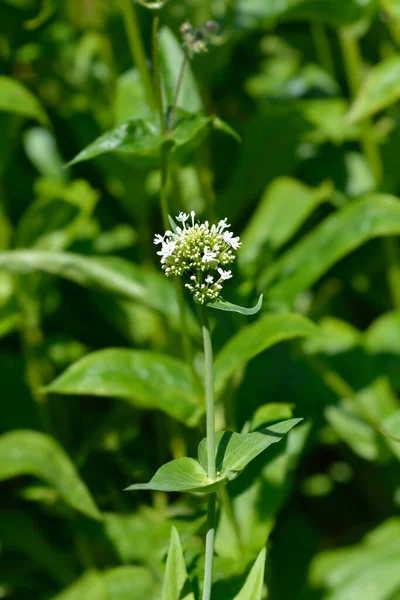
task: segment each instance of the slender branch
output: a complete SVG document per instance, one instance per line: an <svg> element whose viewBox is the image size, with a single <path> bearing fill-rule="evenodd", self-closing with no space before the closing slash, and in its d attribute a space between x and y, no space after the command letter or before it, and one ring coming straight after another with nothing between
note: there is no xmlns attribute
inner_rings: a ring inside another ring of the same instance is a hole
<svg viewBox="0 0 400 600"><path fill-rule="evenodd" d="M134 62L140 73L145 90L146 98L149 106L155 109L156 107L152 84L141 36L140 30L137 19L134 4L132 0L121 0L121 8L131 54Z"/></svg>
<svg viewBox="0 0 400 600"><path fill-rule="evenodd" d="M215 418L214 395L213 357L211 336L207 312L207 308L202 305L202 328L204 348L205 366L206 417L207 449L207 457L208 477L213 480L216 478L215 441ZM210 600L212 584L215 529L216 497L216 493L211 493L208 498L207 527L205 557L205 567L203 593L202 600Z"/></svg>
<svg viewBox="0 0 400 600"><path fill-rule="evenodd" d="M181 66L178 77L175 94L171 110L168 121L168 134L172 131L174 124L176 111L177 109L180 91L182 86L185 69L189 57L186 51L185 55L183 60Z"/></svg>
<svg viewBox="0 0 400 600"><path fill-rule="evenodd" d="M323 68L335 79L335 70L334 63L330 46L328 35L324 24L311 22L311 32L313 39L318 59Z"/></svg>
<svg viewBox="0 0 400 600"><path fill-rule="evenodd" d="M208 468L208 477L214 480L216 476L215 443L215 417L214 394L213 361L213 356L211 336L206 306L202 305L202 329L204 349L205 367L205 383L206 405L206 424L208 460L207 464Z"/></svg>
<svg viewBox="0 0 400 600"><path fill-rule="evenodd" d="M203 591L202 600L210 600L211 596L212 583L214 550L215 530L216 502L216 492L208 495L207 524L206 545L205 552L205 567Z"/></svg>
<svg viewBox="0 0 400 600"><path fill-rule="evenodd" d="M153 64L153 72L155 96L157 109L159 114L160 124L160 130L162 134L166 134L166 127L161 84L161 74L160 67L159 48L158 39L160 16L159 11L155 11L153 19L152 30L152 42Z"/></svg>
<svg viewBox="0 0 400 600"><path fill-rule="evenodd" d="M394 307L398 310L400 309L400 261L398 244L396 242L395 238L391 237L385 237L383 240L384 249L386 256L386 261L387 265L386 274L389 287Z"/></svg>

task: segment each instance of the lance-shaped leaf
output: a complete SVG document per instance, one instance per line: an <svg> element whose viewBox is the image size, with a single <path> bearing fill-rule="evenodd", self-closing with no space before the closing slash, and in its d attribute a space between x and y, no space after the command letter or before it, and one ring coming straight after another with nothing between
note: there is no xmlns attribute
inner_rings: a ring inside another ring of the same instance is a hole
<svg viewBox="0 0 400 600"><path fill-rule="evenodd" d="M0 480L6 479L23 475L32 475L44 480L56 489L63 500L75 509L94 519L102 519L98 509L86 486L81 480L73 464L63 450L53 439L42 433L25 430L17 430L0 436Z"/></svg>
<svg viewBox="0 0 400 600"><path fill-rule="evenodd" d="M266 551L264 547L260 552L251 570L241 591L235 596L234 600L262 600L264 578Z"/></svg>
<svg viewBox="0 0 400 600"><path fill-rule="evenodd" d="M48 125L48 119L45 112L40 103L32 93L23 85L18 81L12 78L5 76L0 76L0 111L6 111L26 117L36 119L44 125Z"/></svg>
<svg viewBox="0 0 400 600"><path fill-rule="evenodd" d="M18 250L0 253L0 269L8 272L25 274L40 271L65 278L81 286L113 294L125 299L137 301L159 312L165 316L173 327L178 328L179 324L179 308L173 284L162 274L148 271L120 258L110 257L106 259L94 257L88 257L72 253L25 250ZM197 325L192 314L187 311L188 324L192 332L196 331Z"/></svg>
<svg viewBox="0 0 400 600"><path fill-rule="evenodd" d="M101 396L120 398L140 408L158 409L187 424L194 424L203 411L201 401L196 394L188 367L181 361L175 358L146 351L117 348L109 348L89 354L71 366L47 387L47 391L59 394Z"/></svg>
<svg viewBox="0 0 400 600"><path fill-rule="evenodd" d="M244 315L248 316L253 315L257 313L261 310L263 298L263 294L261 294L258 301L254 307L248 308L233 304L221 298L207 304L207 306L211 308L228 312L235 312Z"/></svg>
<svg viewBox="0 0 400 600"><path fill-rule="evenodd" d="M297 337L304 337L318 334L319 330L311 321L297 314L279 314L277 315L267 315L256 322L244 328L226 344L218 355L215 362L215 379L216 393L219 394L223 389L227 381L239 367L274 344L289 339Z"/></svg>
<svg viewBox="0 0 400 600"><path fill-rule="evenodd" d="M220 478L229 478L233 474L241 471L255 458L269 446L282 440L291 429L303 419L291 419L275 424L256 432L241 434L228 431L218 432L216 436L215 454L216 456L216 468ZM199 460L205 472L207 468L207 439L205 438L199 444Z"/></svg>
<svg viewBox="0 0 400 600"><path fill-rule="evenodd" d="M217 129L221 129L221 122L213 116L205 116L193 114L178 108L176 112L173 129L165 135L161 133L158 115L148 119L140 118L132 118L103 134L78 154L68 165L72 165L108 153L116 153L127 156L135 163L146 166L157 166L160 160L162 147L167 144L173 152L189 151L197 146L209 132L215 123ZM227 125L223 128L225 132L233 132Z"/></svg>
<svg viewBox="0 0 400 600"><path fill-rule="evenodd" d="M353 104L346 119L350 122L355 122L370 117L394 103L400 98L400 55L395 55L381 62L371 70L361 87Z"/></svg>
<svg viewBox="0 0 400 600"><path fill-rule="evenodd" d="M287 252L270 268L266 270L260 280L260 289L264 289L273 280L278 278L277 282L269 289L267 298L273 303L292 303L297 294L311 285L339 260L369 240L381 236L400 235L400 201L395 197L383 194L371 194L360 199L354 201L327 218L296 245Z"/></svg>
<svg viewBox="0 0 400 600"><path fill-rule="evenodd" d="M172 527L170 543L166 564L166 567L163 584L161 600L194 600L194 596L190 589L184 557L178 532L176 528Z"/></svg>
<svg viewBox="0 0 400 600"><path fill-rule="evenodd" d="M194 458L185 457L168 462L159 468L149 483L137 484L132 485L125 489L128 491L137 490L150 490L172 492L197 492L208 493L215 490L222 482L215 482L208 478L202 466Z"/></svg>

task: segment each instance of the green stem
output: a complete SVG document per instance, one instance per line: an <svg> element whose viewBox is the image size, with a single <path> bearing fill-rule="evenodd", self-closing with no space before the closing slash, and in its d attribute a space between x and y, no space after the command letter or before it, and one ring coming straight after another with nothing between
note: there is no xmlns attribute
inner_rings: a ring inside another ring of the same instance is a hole
<svg viewBox="0 0 400 600"><path fill-rule="evenodd" d="M208 477L213 480L216 478L215 442L215 413L214 390L213 365L213 356L211 336L206 305L202 305L202 329L204 350L205 370L205 384L206 406L206 433L207 437L208 469Z"/></svg>
<svg viewBox="0 0 400 600"><path fill-rule="evenodd" d="M121 8L131 54L134 62L140 73L145 90L146 98L149 105L155 110L156 106L150 74L142 41L141 34L137 19L133 0L121 0Z"/></svg>
<svg viewBox="0 0 400 600"><path fill-rule="evenodd" d="M160 130L163 135L166 133L166 127L161 84L161 76L160 63L158 39L159 25L160 19L159 10L154 13L152 28L152 42L153 64L153 69L154 85L156 105L159 114L160 124Z"/></svg>
<svg viewBox="0 0 400 600"><path fill-rule="evenodd" d="M207 311L206 307L202 305L202 329L204 349L205 369L206 416L207 465L208 477L214 481L216 477L215 442L215 415L214 392L213 361L212 343ZM203 593L202 600L209 600L211 596L213 569L215 526L216 498L216 493L211 493L208 498L208 512L205 557L205 567Z"/></svg>
<svg viewBox="0 0 400 600"><path fill-rule="evenodd" d="M175 94L171 111L168 122L168 133L171 133L174 124L175 116L179 98L179 94L182 86L185 69L186 65L188 61L188 55L185 51L185 54L180 70L177 82Z"/></svg>
<svg viewBox="0 0 400 600"><path fill-rule="evenodd" d="M311 22L311 31L318 59L323 68L335 79L335 69L328 36L325 26L321 23L317 23Z"/></svg>
<svg viewBox="0 0 400 600"><path fill-rule="evenodd" d="M202 600L210 600L211 596L213 569L214 548L215 530L216 502L216 492L208 495L207 524L206 545L205 552L205 565L204 580Z"/></svg>
<svg viewBox="0 0 400 600"><path fill-rule="evenodd" d="M352 98L355 98L361 84L363 75L363 66L359 43L357 38L354 33L350 28L343 28L339 30L339 39L343 56L346 75ZM362 136L361 143L365 157L369 164L375 179L377 188L381 182L383 170L382 162L378 146L375 142L373 135L372 124L370 120L365 120L362 125Z"/></svg>

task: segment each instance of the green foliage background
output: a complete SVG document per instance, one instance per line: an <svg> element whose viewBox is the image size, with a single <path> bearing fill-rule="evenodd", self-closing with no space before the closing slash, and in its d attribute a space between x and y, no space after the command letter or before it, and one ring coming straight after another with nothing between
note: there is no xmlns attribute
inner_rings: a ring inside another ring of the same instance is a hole
<svg viewBox="0 0 400 600"><path fill-rule="evenodd" d="M162 7L159 55L165 102L171 106L182 57L178 27L187 18L197 27L213 17L221 28L208 54L193 58L184 78L171 145L170 212L195 210L203 219L227 218L243 243L225 299L251 307L264 292L263 311L253 318L217 311L213 312L218 428L247 432L295 415L305 420L251 463L241 476L228 484L218 523L213 598L223 600L268 597L274 600L398 600L400 596L400 376L400 199L400 2L396 0L170 0ZM202 497L149 491L123 492L128 485L148 481L163 462L186 455L194 457L204 433L203 393L184 359L175 286L160 270L152 237L163 230L159 200L162 137L143 76L152 77L151 9L122 0L2 0L0 7L0 457L0 597L15 600L173 600L173 571L167 571L168 589L162 584L171 531L171 560L180 565L178 588L188 575L187 600L197 599L203 570L205 507ZM201 334L191 298L186 297L187 323L200 384L202 377ZM136 14L147 58L142 76L132 58L126 26ZM258 573L267 548L264 592ZM83 150L73 166L63 167Z"/></svg>

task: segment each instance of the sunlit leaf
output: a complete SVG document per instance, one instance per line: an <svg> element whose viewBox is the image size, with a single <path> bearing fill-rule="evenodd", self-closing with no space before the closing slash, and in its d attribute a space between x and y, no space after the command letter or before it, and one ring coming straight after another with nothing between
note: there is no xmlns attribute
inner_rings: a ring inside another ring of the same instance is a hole
<svg viewBox="0 0 400 600"><path fill-rule="evenodd" d="M276 443L282 440L289 431L303 419L290 419L273 425L259 431L245 434L241 434L228 431L218 432L216 439L216 446L215 450L217 471L222 478L231 476L231 474L240 472L257 456L272 444ZM207 468L207 441L204 437L199 446L199 460L205 472Z"/></svg>
<svg viewBox="0 0 400 600"><path fill-rule="evenodd" d="M234 600L262 600L264 580L264 575L266 555L266 550L264 549L260 551L260 552L251 570L241 591L235 596Z"/></svg>
<svg viewBox="0 0 400 600"><path fill-rule="evenodd" d="M172 152L187 153L197 146L217 123L217 129L221 129L220 120L215 121L215 116L203 116L199 114L195 114L179 109L176 113L172 130L163 135L160 130L159 117L155 116L150 118L132 118L113 129L103 134L78 154L69 164L70 166L83 161L90 160L101 155L114 152L128 157L137 164L147 166L158 166L164 144L168 145ZM229 128L224 128L225 132L233 133Z"/></svg>
<svg viewBox="0 0 400 600"><path fill-rule="evenodd" d="M125 489L128 491L137 490L151 490L173 492L201 492L206 493L215 490L217 486L213 481L208 478L202 466L196 460L187 457L183 457L169 462L160 467L149 483L137 484L132 485Z"/></svg>
<svg viewBox="0 0 400 600"><path fill-rule="evenodd" d="M173 357L157 354L149 351L109 348L92 353L77 361L47 387L47 391L59 394L101 396L119 398L128 402L137 407L147 409L159 409L185 423L194 424L202 412L202 408L192 382L190 371L184 363Z"/></svg>
<svg viewBox="0 0 400 600"><path fill-rule="evenodd" d="M173 527L171 533L171 539L166 563L166 567L163 584L161 600L194 600L194 595L189 590L185 589L185 585L188 581L188 577L183 552L177 528Z"/></svg>
<svg viewBox="0 0 400 600"><path fill-rule="evenodd" d="M382 315L375 320L364 334L364 343L367 350L373 354L382 353L387 353L400 354L400 311L392 311Z"/></svg>
<svg viewBox="0 0 400 600"><path fill-rule="evenodd" d="M221 298L207 304L207 306L214 309L221 310L227 312L235 312L244 315L248 316L256 314L260 311L262 306L263 294L261 294L258 301L254 307L248 308L233 304Z"/></svg>
<svg viewBox="0 0 400 600"><path fill-rule="evenodd" d="M16 430L0 436L0 480L3 480L23 475L32 475L44 480L56 489L64 501L75 509L94 519L100 519L101 516L87 488L80 478L69 458L55 440L42 433L24 430Z"/></svg>
<svg viewBox="0 0 400 600"><path fill-rule="evenodd" d="M371 194L362 198L355 200L340 210L328 217L282 256L272 267L266 270L261 278L260 286L261 290L270 285L267 297L271 302L282 302L286 305L292 302L297 294L312 284L335 263L367 241L375 237L400 234L400 201L392 196L381 194ZM278 279L277 283L271 285L272 279Z"/></svg>
<svg viewBox="0 0 400 600"><path fill-rule="evenodd" d="M361 87L347 117L350 122L356 122L371 116L396 102L400 97L400 54L389 58L381 62L371 70Z"/></svg>

